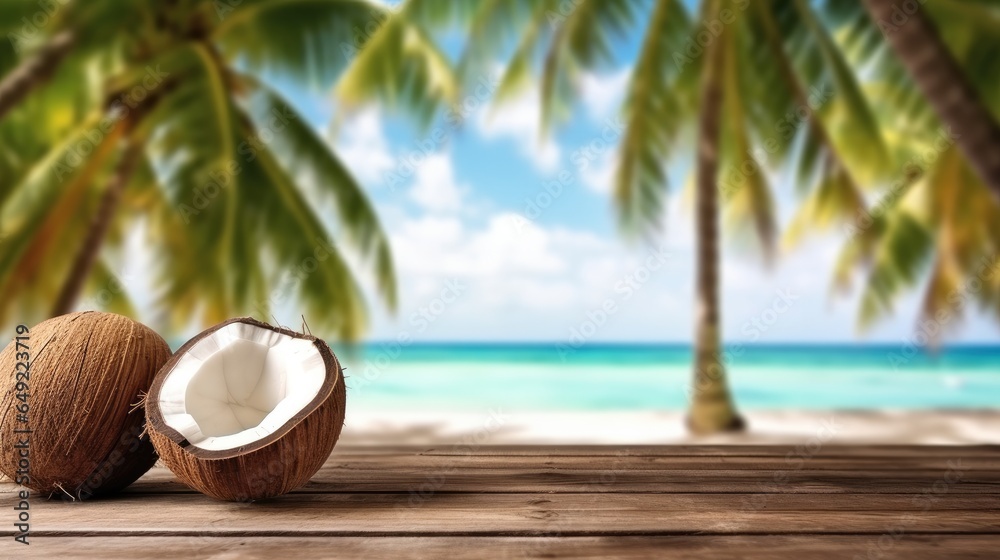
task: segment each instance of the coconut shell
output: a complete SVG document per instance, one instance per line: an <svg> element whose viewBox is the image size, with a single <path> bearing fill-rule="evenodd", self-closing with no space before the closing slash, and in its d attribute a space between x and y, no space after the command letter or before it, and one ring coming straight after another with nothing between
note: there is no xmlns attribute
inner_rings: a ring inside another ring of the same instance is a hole
<svg viewBox="0 0 1000 560"><path fill-rule="evenodd" d="M345 416L346 392L342 367L330 348L324 341L313 336L270 325L251 318L236 318L217 325L201 333L181 347L157 374L146 402L147 426L153 443L163 463L180 481L205 494L218 499L232 501L253 501L282 495L306 484L327 460L340 435ZM159 407L159 396L165 380L184 354L200 341L220 329L235 322L250 324L292 337L311 341L322 356L326 371L326 377L316 397L278 430L266 437L239 448L224 450L206 450L190 444L185 437L166 424Z"/></svg>
<svg viewBox="0 0 1000 560"><path fill-rule="evenodd" d="M125 488L150 469L157 459L149 438L144 435L144 414L139 404L158 370L170 356L169 346L158 334L138 322L120 315L91 311L64 315L47 320L31 328L28 334L30 369L27 425L20 421L14 407L23 403L17 398L15 370L19 350L13 340L0 355L0 441L0 471L16 481L19 458L14 446L24 436L13 431L27 426L31 431L29 438L29 479L22 485L42 493L80 499L107 494Z"/></svg>

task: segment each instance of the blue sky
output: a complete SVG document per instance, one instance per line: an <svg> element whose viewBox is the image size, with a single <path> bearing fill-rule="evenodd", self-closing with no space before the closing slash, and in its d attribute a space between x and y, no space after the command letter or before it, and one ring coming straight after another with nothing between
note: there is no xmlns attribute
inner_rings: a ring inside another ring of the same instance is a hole
<svg viewBox="0 0 1000 560"><path fill-rule="evenodd" d="M682 160L670 168L671 190L665 233L653 246L627 244L618 236L609 193L613 163L615 119L636 45L625 40L615 46L615 63L598 73L582 76L580 101L570 120L545 139L538 132L537 90L526 90L523 96L499 107L473 93L466 98L470 110L461 125L419 129L405 118L374 105L337 113L330 96L282 87L304 115L320 130L366 188L392 238L399 276L401 307L392 317L373 299L373 340L384 340L406 335L416 340L561 341L582 337L588 341L690 342L693 322L693 243L689 191L689 164ZM837 298L830 294L831 268L842 240L837 233L814 236L767 271L755 253L727 240L723 254L723 337L729 342L906 342L912 340L917 315L919 291L900 301L896 313L860 338L856 329L857 291ZM982 316L971 315L949 337L960 342L996 342L999 329ZM778 193L779 212L786 224L797 204L792 187L781 173L771 179ZM646 263L660 264L654 271Z"/></svg>

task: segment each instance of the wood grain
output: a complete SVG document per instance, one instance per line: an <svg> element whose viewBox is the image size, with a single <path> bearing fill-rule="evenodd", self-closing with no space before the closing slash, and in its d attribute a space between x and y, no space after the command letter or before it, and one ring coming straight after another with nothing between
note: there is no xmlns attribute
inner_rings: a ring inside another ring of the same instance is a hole
<svg viewBox="0 0 1000 560"><path fill-rule="evenodd" d="M658 471L630 471L613 473L613 479L598 471L573 471L547 470L543 471L470 469L439 472L429 471L372 471L356 473L340 473L332 477L316 478L292 494L317 493L375 493L418 492L429 486L442 493L496 493L517 494L543 492L552 493L610 492L623 493L691 493L782 494L787 493L818 494L918 494L933 487L944 471L936 471L890 474L860 474L853 472L827 473L791 472L780 483L770 474L755 475L737 471L715 471L707 474L696 472L681 474ZM961 483L948 487L951 494L1000 494L1000 482L995 474L983 475L973 473L966 475ZM195 492L167 475L154 475L133 485L124 492L130 494L175 493L191 493Z"/></svg>
<svg viewBox="0 0 1000 560"><path fill-rule="evenodd" d="M475 447L463 444L433 447L409 446L384 446L377 449L367 446L337 447L333 456L378 452L391 453L398 452L428 455L467 455L471 451L478 456L541 456L548 457L571 456L617 456L624 455L647 456L686 456L699 457L714 456L737 457L783 457L790 453L797 453L810 448L807 441L800 445L630 445L626 446L606 445L575 445L557 446L535 445L499 445ZM814 456L859 457L952 457L956 456L1000 458L1000 445L839 445L827 444L812 448Z"/></svg>
<svg viewBox="0 0 1000 560"><path fill-rule="evenodd" d="M186 535L275 536L300 534L304 536L415 535L563 535L857 533L878 534L897 524L912 532L1000 533L1000 500L994 495L938 495L929 509L909 495L843 495L775 494L756 497L748 494L480 494L297 494L254 503L221 502L201 495L148 494L74 503L46 502L32 504L33 532L39 535L68 535L80 532L95 535ZM9 511L13 500L3 498L0 508Z"/></svg>
<svg viewBox="0 0 1000 560"><path fill-rule="evenodd" d="M435 448L431 447L339 447L311 482L291 495L253 503L221 502L191 491L158 466L120 496L78 503L35 499L31 505L33 545L27 558L133 558L137 549L150 558L282 558L294 551L296 560L315 558L689 558L693 557L800 558L993 558L1000 542L1000 447L826 446L802 457L801 449L785 446L634 446ZM0 482L0 510L12 511L14 485ZM4 526L0 531L9 540L12 530Z"/></svg>
<svg viewBox="0 0 1000 560"><path fill-rule="evenodd" d="M409 558L420 560L442 560L524 558L565 558L584 559L615 558L632 559L743 558L749 560L773 560L777 558L800 558L814 560L842 560L857 557L866 558L869 550L882 559L932 560L945 559L993 560L1000 543L1000 537L991 535L911 535L880 546L876 537L833 535L784 536L553 537L312 537L277 538L257 537L204 537L196 540L166 537L122 537L113 539L82 537L41 537L34 541L30 553L19 557L36 558L132 560L140 550L143 558L154 560L195 559L231 559L266 560L288 557L293 550L295 560L345 559L390 560Z"/></svg>

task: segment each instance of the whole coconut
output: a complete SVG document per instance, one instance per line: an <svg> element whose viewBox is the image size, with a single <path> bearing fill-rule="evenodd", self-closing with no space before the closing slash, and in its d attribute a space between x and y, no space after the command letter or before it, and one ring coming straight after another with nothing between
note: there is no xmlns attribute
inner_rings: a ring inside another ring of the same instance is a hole
<svg viewBox="0 0 1000 560"><path fill-rule="evenodd" d="M18 363L23 362L25 349L12 341L0 355L0 472L35 491L81 499L110 493L126 487L151 468L157 456L144 430L144 417L141 402L157 371L171 357L169 347L162 337L140 323L120 315L90 311L55 317L30 328L25 342L30 362L27 397L27 424L15 407L25 404L16 394ZM21 458L15 446L24 442L25 434L14 431L28 428L28 474L18 471Z"/></svg>

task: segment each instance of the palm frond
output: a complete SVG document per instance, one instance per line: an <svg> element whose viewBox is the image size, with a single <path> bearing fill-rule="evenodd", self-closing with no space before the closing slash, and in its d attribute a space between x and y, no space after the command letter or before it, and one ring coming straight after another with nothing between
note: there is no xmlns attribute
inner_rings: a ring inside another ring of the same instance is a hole
<svg viewBox="0 0 1000 560"><path fill-rule="evenodd" d="M618 164L615 174L615 199L619 213L619 222L627 233L632 234L653 230L659 227L662 214L666 179L664 167L683 125L684 111L683 98L675 88L681 69L677 68L671 55L683 44L690 28L690 21L682 5L674 0L658 0L631 77L624 109L624 130L618 154Z"/></svg>
<svg viewBox="0 0 1000 560"><path fill-rule="evenodd" d="M567 15L555 2L544 15L556 27L544 57L541 87L541 97L542 133L546 133L552 125L565 117L571 100L576 90L576 81L580 72L586 69L593 70L611 62L613 58L610 45L613 38L624 36L636 19L636 5L630 0L583 0L573 6Z"/></svg>
<svg viewBox="0 0 1000 560"><path fill-rule="evenodd" d="M391 12L381 5L363 0L244 0L231 8L225 3L217 3L221 8L203 16L218 22L212 32L212 38L227 59L237 61L255 71L290 77L299 83L319 89L330 87L380 25L391 17Z"/></svg>
<svg viewBox="0 0 1000 560"><path fill-rule="evenodd" d="M427 2L412 2L407 3L379 26L340 78L336 88L336 96L349 107L355 106L378 99L390 107L400 107L408 109L425 125L429 124L440 107L444 105L454 105L458 99L459 80L448 58L439 48L419 18L411 16Z"/></svg>
<svg viewBox="0 0 1000 560"><path fill-rule="evenodd" d="M256 113L258 125L264 120L280 115L283 122L275 132L276 140L273 150L276 157L285 169L296 170L296 177L299 182L312 182L323 195L332 198L343 235L362 258L373 261L374 274L379 291L390 309L395 309L397 300L395 275L389 240L382 228L371 204L360 186L347 168L297 112L275 92L256 81L253 85L262 96L264 103Z"/></svg>
<svg viewBox="0 0 1000 560"><path fill-rule="evenodd" d="M889 218L883 240L868 275L859 310L859 327L865 330L880 317L893 311L893 303L903 289L914 286L929 263L933 252L933 236L920 221L908 212L902 211Z"/></svg>
<svg viewBox="0 0 1000 560"><path fill-rule="evenodd" d="M259 190L262 204L267 204L271 209L262 223L272 234L267 239L272 256L276 259L279 268L290 274L300 273L297 292L306 310L311 324L330 329L345 340L356 340L367 326L367 314L363 292L338 249L331 241L321 221L306 201L292 178L274 158L270 151L261 151L256 161L263 178L267 180L267 188ZM321 259L316 253L321 249L326 256ZM310 263L315 263L315 271L309 271Z"/></svg>
<svg viewBox="0 0 1000 560"><path fill-rule="evenodd" d="M738 233L748 228L755 233L767 262L773 262L777 229L774 202L764 169L751 155L751 138L748 129L749 120L743 99L740 95L730 94L724 98L724 122L729 123L721 161L720 176L727 220ZM741 38L746 28L740 27L722 39L727 50L722 75L722 85L729 92L745 91L740 70ZM739 234L736 238L746 238Z"/></svg>
<svg viewBox="0 0 1000 560"><path fill-rule="evenodd" d="M835 101L842 107L845 115L838 135L844 138L840 149L851 154L851 160L858 162L876 160L886 157L887 152L882 137L881 127L862 90L855 72L848 63L843 54L807 0L795 0L796 11L804 26L810 33L825 63L825 69L829 73L837 94Z"/></svg>

